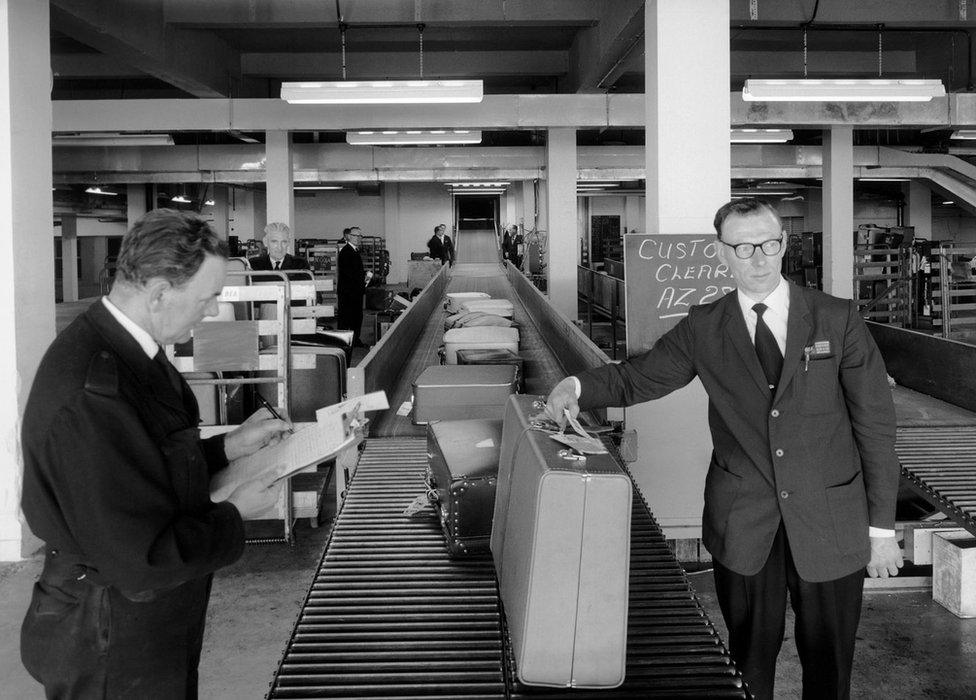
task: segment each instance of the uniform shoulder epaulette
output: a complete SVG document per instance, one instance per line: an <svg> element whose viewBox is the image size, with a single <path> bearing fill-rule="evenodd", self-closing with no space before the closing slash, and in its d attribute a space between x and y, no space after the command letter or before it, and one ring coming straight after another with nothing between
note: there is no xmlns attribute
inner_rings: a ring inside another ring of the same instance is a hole
<svg viewBox="0 0 976 700"><path fill-rule="evenodd" d="M90 361L85 383L85 391L106 396L116 396L118 392L118 377L116 359L110 352L103 350L95 354Z"/></svg>

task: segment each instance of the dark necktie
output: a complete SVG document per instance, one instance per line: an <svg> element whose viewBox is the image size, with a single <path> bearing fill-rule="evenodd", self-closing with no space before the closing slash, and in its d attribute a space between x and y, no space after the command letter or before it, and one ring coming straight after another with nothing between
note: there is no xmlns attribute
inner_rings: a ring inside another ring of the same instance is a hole
<svg viewBox="0 0 976 700"><path fill-rule="evenodd" d="M164 351L161 346L153 359L161 368L170 382L179 397L183 397L183 385L182 378L179 372L171 363L166 356Z"/></svg>
<svg viewBox="0 0 976 700"><path fill-rule="evenodd" d="M757 321L755 335L755 348L770 389L774 391L779 379L783 365L783 357L773 334L763 319L763 314L768 308L764 303L757 303L751 308L757 313Z"/></svg>
<svg viewBox="0 0 976 700"><path fill-rule="evenodd" d="M275 261L274 264L273 269L277 271L278 270L280 269L280 261Z"/></svg>

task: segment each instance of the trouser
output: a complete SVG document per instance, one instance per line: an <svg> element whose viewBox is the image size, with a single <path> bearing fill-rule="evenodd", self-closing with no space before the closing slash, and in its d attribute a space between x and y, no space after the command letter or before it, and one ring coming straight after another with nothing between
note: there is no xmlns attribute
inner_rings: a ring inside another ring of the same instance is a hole
<svg viewBox="0 0 976 700"><path fill-rule="evenodd" d="M795 638L802 669L803 699L849 698L856 632L861 610L864 569L832 581L813 583L801 579L797 572L782 523L775 537L769 557L761 570L754 575L746 576L733 572L716 561L714 566L717 597L728 628L731 654L756 700L767 700L774 697L775 664L784 637L787 592L795 615Z"/></svg>
<svg viewBox="0 0 976 700"><path fill-rule="evenodd" d="M360 333L364 315L363 306L363 298L359 297L357 301L343 300L339 300L338 305L336 318L337 326L340 330L349 330L353 331L353 345L357 347L361 345Z"/></svg>
<svg viewBox="0 0 976 700"><path fill-rule="evenodd" d="M46 698L53 699L150 698L172 700L197 699L198 668L212 577L208 576L188 582L141 602L131 600L113 587L93 582L89 576L78 578L78 573L53 564L49 555L39 581L35 584L30 606L21 629L21 658L29 673L44 686Z"/></svg>

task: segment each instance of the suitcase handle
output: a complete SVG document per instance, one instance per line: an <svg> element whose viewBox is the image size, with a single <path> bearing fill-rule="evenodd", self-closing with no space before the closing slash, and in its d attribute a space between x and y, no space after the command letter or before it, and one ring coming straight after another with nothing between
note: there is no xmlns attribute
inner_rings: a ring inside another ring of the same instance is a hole
<svg viewBox="0 0 976 700"><path fill-rule="evenodd" d="M439 495L437 489L436 481L429 467L424 474L424 481L427 488L426 495L430 503L436 505L439 503Z"/></svg>

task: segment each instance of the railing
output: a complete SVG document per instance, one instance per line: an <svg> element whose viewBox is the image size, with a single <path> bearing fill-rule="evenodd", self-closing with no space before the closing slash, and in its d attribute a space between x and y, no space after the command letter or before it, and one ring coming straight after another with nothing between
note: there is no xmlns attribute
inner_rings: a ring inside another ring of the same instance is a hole
<svg viewBox="0 0 976 700"><path fill-rule="evenodd" d="M592 339L594 335L593 325L595 316L599 315L609 319L611 349L609 353L612 359L617 359L617 347L624 337L625 315L625 286L623 280L582 266L577 266L577 283L578 297L587 305L584 323L587 336Z"/></svg>

